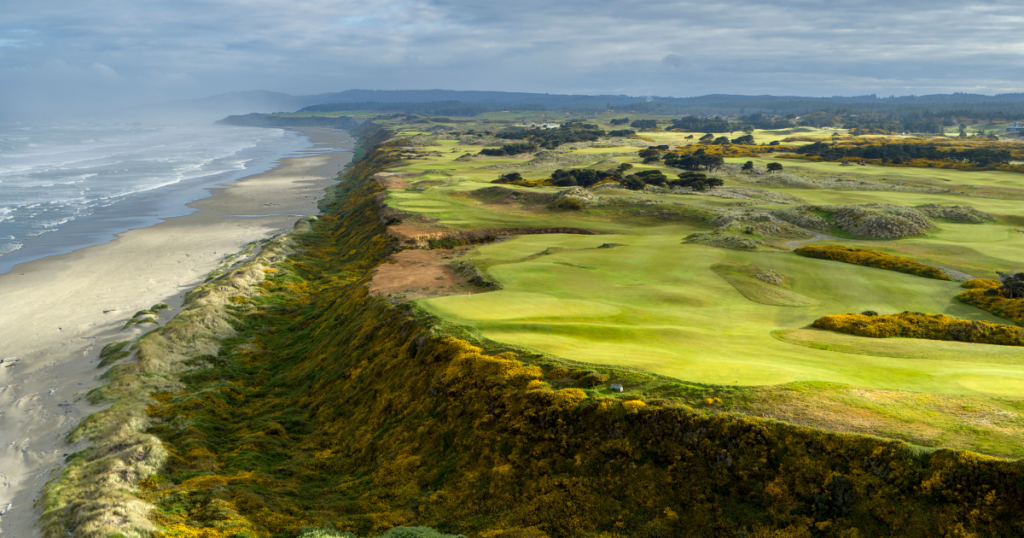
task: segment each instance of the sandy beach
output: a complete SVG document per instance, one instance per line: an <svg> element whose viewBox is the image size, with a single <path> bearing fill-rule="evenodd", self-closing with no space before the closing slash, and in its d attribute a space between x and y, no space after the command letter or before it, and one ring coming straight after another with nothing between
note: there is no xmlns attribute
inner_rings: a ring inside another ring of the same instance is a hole
<svg viewBox="0 0 1024 538"><path fill-rule="evenodd" d="M178 312L185 292L202 282L223 260L249 243L289 229L300 217L318 214L316 202L351 156L352 140L345 132L328 129L302 130L314 144L313 155L282 159L273 169L212 190L210 197L187 204L199 211L187 216L172 218L150 227L126 231L108 243L18 265L10 272L0 276L0 524L0 538L26 538L40 535L35 527L39 514L33 506L43 485L60 470L65 455L83 449L86 442L69 445L64 438L81 419L101 408L90 405L84 396L101 384L98 353L108 343L134 338L155 326L145 325L122 328L135 312L162 302L171 306L159 315L162 323Z"/></svg>

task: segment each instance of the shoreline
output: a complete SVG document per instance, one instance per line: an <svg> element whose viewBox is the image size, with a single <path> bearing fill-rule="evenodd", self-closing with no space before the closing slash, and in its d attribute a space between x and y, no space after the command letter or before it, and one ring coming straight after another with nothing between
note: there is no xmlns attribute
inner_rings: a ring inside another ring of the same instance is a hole
<svg viewBox="0 0 1024 538"><path fill-rule="evenodd" d="M115 203L94 208L91 212L58 226L53 230L28 239L21 238L20 247L0 256L0 275L10 272L14 266L45 258L69 253L85 248L110 242L119 234L135 229L150 227L170 218L188 215L196 211L189 204L209 197L212 189L237 182L245 178L272 170L281 159L316 155L335 150L339 143L338 130L313 128L305 129L273 128L287 133L271 152L267 147L259 153L249 153L253 148L242 149L234 156L246 159L246 168L226 171L184 180L157 188L124 195Z"/></svg>
<svg viewBox="0 0 1024 538"><path fill-rule="evenodd" d="M63 439L81 420L105 406L88 404L86 393L101 385L98 354L107 343L134 339L155 326L122 328L135 312L162 302L171 306L158 316L162 325L179 311L185 293L204 281L208 273L247 244L290 229L300 217L320 214L317 205L326 187L334 183L338 171L351 160L354 141L346 132L332 129L296 129L309 138L312 145L297 156L278 159L270 170L205 189L210 195L188 203L191 214L164 219L152 226L132 229L115 235L112 241L15 265L11 271L0 275L0 296L5 300L0 319L0 469L0 538L39 536L39 512L34 505L44 484L63 466L64 455L86 448L87 440L69 446Z"/></svg>

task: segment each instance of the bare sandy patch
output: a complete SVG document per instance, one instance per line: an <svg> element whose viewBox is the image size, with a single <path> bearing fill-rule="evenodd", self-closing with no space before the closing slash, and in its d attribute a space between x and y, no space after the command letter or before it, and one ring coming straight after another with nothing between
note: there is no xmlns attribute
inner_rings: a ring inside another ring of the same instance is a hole
<svg viewBox="0 0 1024 538"><path fill-rule="evenodd" d="M377 269L369 289L371 295L388 297L395 302L403 302L420 298L435 297L474 292L478 289L469 284L446 265L462 254L468 249L459 249L446 249L424 250L418 249L406 250L393 254Z"/></svg>

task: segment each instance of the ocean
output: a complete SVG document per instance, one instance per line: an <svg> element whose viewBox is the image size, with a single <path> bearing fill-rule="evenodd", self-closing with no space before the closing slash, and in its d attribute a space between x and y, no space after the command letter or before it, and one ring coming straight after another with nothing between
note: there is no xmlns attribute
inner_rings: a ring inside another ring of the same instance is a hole
<svg viewBox="0 0 1024 538"><path fill-rule="evenodd" d="M15 264L110 241L114 235L135 228L150 226L161 220L194 212L184 204L208 196L208 188L270 169L279 158L310 154L311 142L299 132L276 129L206 125L84 124L0 124L0 275L10 271Z"/></svg>

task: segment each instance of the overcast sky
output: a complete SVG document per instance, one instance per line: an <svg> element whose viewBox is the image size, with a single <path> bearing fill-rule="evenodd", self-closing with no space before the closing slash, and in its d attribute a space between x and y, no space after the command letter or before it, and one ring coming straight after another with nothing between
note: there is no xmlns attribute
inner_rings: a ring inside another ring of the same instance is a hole
<svg viewBox="0 0 1024 538"><path fill-rule="evenodd" d="M28 110L43 106L134 104L204 96L235 90L265 89L300 95L352 89L465 89L687 96L715 93L804 95L919 94L961 91L989 94L1024 91L1024 13L1019 2L944 0L785 0L772 3L736 0L659 2L622 0L521 0L501 2L457 0L355 1L339 0L0 0L0 111Z"/></svg>

